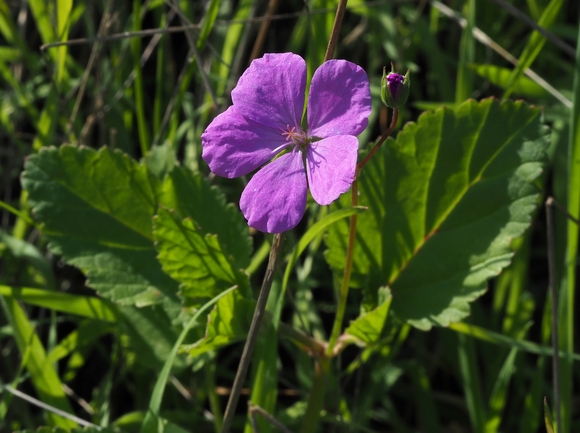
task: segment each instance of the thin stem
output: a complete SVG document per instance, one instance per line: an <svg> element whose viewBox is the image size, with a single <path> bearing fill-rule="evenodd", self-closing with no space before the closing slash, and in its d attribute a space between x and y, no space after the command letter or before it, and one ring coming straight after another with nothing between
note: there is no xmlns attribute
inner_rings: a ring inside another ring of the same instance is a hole
<svg viewBox="0 0 580 433"><path fill-rule="evenodd" d="M333 58L334 53L338 39L339 34L345 11L347 2L347 0L341 0L337 8L334 22L324 59L325 62Z"/></svg>
<svg viewBox="0 0 580 433"><path fill-rule="evenodd" d="M348 241L345 263L345 269L339 293L339 301L331 335L326 352L326 356L333 356L334 349L340 335L344 318L348 296L356 236L357 214L350 216L350 221ZM398 118L398 109L394 109L391 122L388 128L382 135L368 154L357 166L355 179L352 185L351 204L353 207L358 205L358 178L361 170L374 155L387 138L391 135L396 126Z"/></svg>
<svg viewBox="0 0 580 433"><path fill-rule="evenodd" d="M381 146L391 134L395 128L398 120L398 113L399 111L396 107L393 111L392 119L390 124L387 130L382 135L379 139L375 145L363 160L362 162L357 165L357 176L367 162L371 159Z"/></svg>
<svg viewBox="0 0 580 433"><path fill-rule="evenodd" d="M556 272L555 241L553 214L553 207L554 201L552 197L548 197L545 203L547 224L548 257L549 275L549 289L551 293L552 301L551 311L552 315L551 321L552 333L552 342L554 354L552 358L553 378L554 408L556 415L556 433L562 433L560 394L560 367L559 348L558 325L558 296Z"/></svg>
<svg viewBox="0 0 580 433"><path fill-rule="evenodd" d="M271 21L270 17L271 18L276 10L278 4L278 0L270 0L267 11L265 15L265 19L262 23L259 30L255 43L250 56L249 62L250 62L257 58L260 54L262 50Z"/></svg>
<svg viewBox="0 0 580 433"><path fill-rule="evenodd" d="M266 304L273 280L274 273L281 249L283 238L283 234L275 234L270 252L268 265L266 271L256 306L240 362L228 401L222 426L221 433L229 433L241 391L253 353L259 330L265 311Z"/></svg>
<svg viewBox="0 0 580 433"><path fill-rule="evenodd" d="M264 409L259 406L249 402L249 412L251 416L253 423L254 429L257 433L257 423L255 418L256 414L259 414L267 420L271 424L278 429L281 433L293 433L287 427L275 418Z"/></svg>
<svg viewBox="0 0 580 433"><path fill-rule="evenodd" d="M353 214L350 218L349 232L344 273L339 294L339 302L335 319L330 339L327 347L326 354L327 356L331 356L342 329L342 325L345 313L347 302L352 265L356 234L357 214ZM353 207L358 205L358 181L355 177L352 187L351 204Z"/></svg>

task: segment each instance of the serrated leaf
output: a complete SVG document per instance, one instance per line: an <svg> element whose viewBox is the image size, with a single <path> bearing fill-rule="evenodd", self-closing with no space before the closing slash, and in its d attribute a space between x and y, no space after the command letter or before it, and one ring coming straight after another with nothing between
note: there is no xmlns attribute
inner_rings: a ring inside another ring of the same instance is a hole
<svg viewBox="0 0 580 433"><path fill-rule="evenodd" d="M183 219L188 217L194 220L198 229L204 234L216 234L220 244L226 253L232 255L236 269L245 268L249 265L252 244L247 224L239 211L232 204L227 204L224 196L215 188L210 186L206 180L199 174L195 174L181 167L177 167L166 177L162 187L162 195L160 202L168 208L176 211Z"/></svg>
<svg viewBox="0 0 580 433"><path fill-rule="evenodd" d="M29 200L34 214L42 223L42 232L47 238L52 251L63 256L66 262L80 268L88 278L88 284L104 296L122 305L145 306L163 301L168 310L179 308L176 282L164 273L156 257L152 235L152 218L157 209L160 182L145 167L122 153L105 148L98 150L63 146L43 150L29 159L22 177L23 186L29 193Z"/></svg>
<svg viewBox="0 0 580 433"><path fill-rule="evenodd" d="M162 264L163 270L180 283L181 295L194 298L214 297L227 288L237 284L247 287L247 277L235 269L231 259L225 255L216 235L209 234L203 235L191 219L182 220L175 213L164 208L160 208L154 220L154 236L159 254L158 258Z"/></svg>
<svg viewBox="0 0 580 433"><path fill-rule="evenodd" d="M182 346L182 350L188 353L190 357L194 358L199 355L211 350L216 350L222 347L246 338L251 321L255 305L255 302L244 299L242 295L237 291L233 291L219 300L215 307L209 315L206 335L203 339L191 345L186 345Z"/></svg>
<svg viewBox="0 0 580 433"><path fill-rule="evenodd" d="M393 295L392 310L397 316L425 330L435 324L444 326L469 315L469 303L485 292L487 279L498 274L508 265L513 254L509 244L530 225L531 215L537 207L539 191L533 183L541 173L547 144L542 126L540 109L527 106L522 101L502 103L489 99L481 102L466 101L454 111L443 107L434 112L421 115L416 123L407 124L394 141L390 138L362 172L359 181L360 205L369 206L369 211L359 216L354 257L352 286L365 287L367 299L376 299L376 289L387 284ZM348 226L345 222L340 221L329 228L326 259L339 276L343 270ZM350 204L350 195L344 194L337 205L344 208Z"/></svg>

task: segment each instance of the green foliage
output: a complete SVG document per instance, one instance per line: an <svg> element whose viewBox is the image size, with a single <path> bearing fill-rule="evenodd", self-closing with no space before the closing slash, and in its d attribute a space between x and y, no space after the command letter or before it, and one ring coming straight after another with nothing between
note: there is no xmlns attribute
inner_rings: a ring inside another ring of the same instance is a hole
<svg viewBox="0 0 580 433"><path fill-rule="evenodd" d="M207 180L199 174L195 174L186 169L177 167L163 181L160 203L169 209L175 210L182 218L190 218L196 222L198 228L202 234L217 234L220 244L227 254L232 256L236 269L248 267L252 244L248 232L248 227L243 217L236 208L226 202L225 196L215 188L211 187Z"/></svg>
<svg viewBox="0 0 580 433"><path fill-rule="evenodd" d="M250 325L255 303L246 299L237 291L233 291L219 300L209 316L205 337L194 344L182 346L182 350L188 353L190 357L196 357L211 350L215 350L235 342L242 341L246 336Z"/></svg>
<svg viewBox="0 0 580 433"><path fill-rule="evenodd" d="M473 64L468 66L473 69L479 76L486 79L493 84L504 89L508 86L508 82L511 72L509 69L487 64ZM549 94L547 91L533 80L525 76L520 76L514 83L512 87L515 94L530 97L545 97Z"/></svg>
<svg viewBox="0 0 580 433"><path fill-rule="evenodd" d="M360 216L353 269L355 286L366 287L364 294L370 307L376 306L376 288L387 284L393 294L392 310L398 317L426 330L435 324L444 326L468 316L469 304L486 290L486 281L508 265L513 254L509 244L530 225L531 216L537 205L539 192L534 182L542 171L547 143L542 129L540 110L518 102L500 103L489 99L478 103L469 100L453 111L444 108L422 115L416 124L408 124L394 140L389 140L360 176L361 204L369 206L370 211ZM329 230L326 259L339 274L344 266L345 242L348 226L338 223ZM339 202L343 207L351 200L346 194Z"/></svg>
<svg viewBox="0 0 580 433"><path fill-rule="evenodd" d="M177 284L161 271L153 245L152 228L152 218L157 209L160 181L141 165L120 152L103 149L97 151L87 148L64 146L58 149L54 148L45 149L28 160L21 182L29 194L29 200L34 214L43 225L43 230L53 251L61 255L67 262L80 268L89 277L89 285L106 297L122 305L151 305L165 300L177 303Z"/></svg>
<svg viewBox="0 0 580 433"><path fill-rule="evenodd" d="M232 262L224 253L216 235L208 234L203 236L191 219L181 220L171 211L161 207L154 220L154 236L159 254L158 258L164 271L174 279L181 282L180 288L182 296L193 298L210 298L216 296L228 287L239 284L247 291L247 277L240 272L236 270Z"/></svg>
<svg viewBox="0 0 580 433"><path fill-rule="evenodd" d="M547 294L546 218L536 207L542 194L551 195L575 218L580 213L580 103L580 41L577 3L560 0L512 0L513 11L497 2L403 2L349 0L334 55L362 65L369 77L374 105L367 129L358 136L362 155L387 125L391 113L380 110L380 71L391 62L414 77L408 103L399 113L398 136L387 141L359 175L359 205L353 208L348 193L333 207L319 207L310 200L302 224L285 235L263 326L244 388L251 390L249 398L294 431L384 431L560 432L578 432L575 320L578 226L558 213L555 218L559 340L560 409L552 390L551 299ZM4 389L0 392L0 431L55 433L220 431L226 396L238 365L241 343L246 337L272 239L249 228L236 205L249 176L234 180L213 176L202 159L201 134L214 117L229 105L231 90L255 53L293 51L306 58L309 79L323 60L339 0L268 2L220 0L196 1L27 0L0 3L0 253L0 381L49 404L101 427L83 428ZM336 320L338 289L344 268L349 218L359 218L352 279L344 320ZM242 397L231 431L251 431ZM331 354L325 339L335 320L340 336ZM268 420L258 414L258 432L274 431ZM483 99L492 96L507 99L510 94L526 98L526 103ZM552 129L551 146L547 147L541 111ZM562 414L560 426L549 416L548 400L554 414ZM74 39L71 45L38 47ZM538 26L551 32L548 39L537 31Z"/></svg>
<svg viewBox="0 0 580 433"><path fill-rule="evenodd" d="M370 346L378 342L381 337L388 315L391 304L392 297L388 291L384 290L382 291L387 293L382 296L383 299L379 301L379 305L374 310L362 315L350 323L350 325L346 328L345 333L356 338L361 342L368 346Z"/></svg>

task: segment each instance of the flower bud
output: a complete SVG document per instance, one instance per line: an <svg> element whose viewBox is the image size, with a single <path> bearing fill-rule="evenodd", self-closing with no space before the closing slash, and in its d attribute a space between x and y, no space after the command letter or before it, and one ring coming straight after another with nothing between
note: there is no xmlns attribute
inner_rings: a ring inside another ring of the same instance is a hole
<svg viewBox="0 0 580 433"><path fill-rule="evenodd" d="M404 105L408 97L410 89L410 69L404 76L394 72L394 67L391 62L391 72L386 73L386 66L383 70L383 74L381 82L381 99L386 106L390 108L398 108Z"/></svg>

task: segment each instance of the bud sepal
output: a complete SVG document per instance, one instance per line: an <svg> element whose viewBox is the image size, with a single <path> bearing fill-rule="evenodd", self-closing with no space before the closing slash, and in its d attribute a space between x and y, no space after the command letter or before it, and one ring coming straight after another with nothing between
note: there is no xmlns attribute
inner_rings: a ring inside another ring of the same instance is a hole
<svg viewBox="0 0 580 433"><path fill-rule="evenodd" d="M410 90L410 69L404 76L395 72L393 64L391 62L391 72L386 73L386 67L383 68L383 75L381 81L381 99L386 106L393 109L402 107L407 100Z"/></svg>

